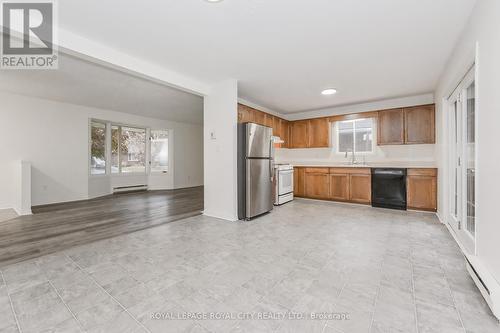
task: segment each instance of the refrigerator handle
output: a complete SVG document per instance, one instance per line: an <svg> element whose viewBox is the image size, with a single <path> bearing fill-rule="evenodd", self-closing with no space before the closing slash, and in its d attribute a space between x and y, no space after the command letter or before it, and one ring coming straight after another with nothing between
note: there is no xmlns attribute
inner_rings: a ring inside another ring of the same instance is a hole
<svg viewBox="0 0 500 333"><path fill-rule="evenodd" d="M269 148L269 154L270 158L269 160L269 164L271 179L270 179L272 183L274 180L275 175L274 172L274 149L273 138L271 137Z"/></svg>

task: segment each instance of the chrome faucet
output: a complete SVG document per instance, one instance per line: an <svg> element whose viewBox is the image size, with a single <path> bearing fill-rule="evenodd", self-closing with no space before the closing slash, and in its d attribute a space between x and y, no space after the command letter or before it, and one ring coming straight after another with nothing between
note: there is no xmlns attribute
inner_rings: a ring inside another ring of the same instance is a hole
<svg viewBox="0 0 500 333"><path fill-rule="evenodd" d="M350 164L354 165L355 164L357 163L354 150L352 149L347 149L345 153L345 158L348 158L348 154L350 151L351 155L351 159Z"/></svg>

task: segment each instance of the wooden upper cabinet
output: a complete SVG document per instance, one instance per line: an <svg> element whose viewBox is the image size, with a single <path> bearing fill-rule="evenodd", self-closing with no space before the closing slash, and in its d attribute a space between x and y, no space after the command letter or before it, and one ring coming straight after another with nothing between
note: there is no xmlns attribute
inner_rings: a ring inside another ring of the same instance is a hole
<svg viewBox="0 0 500 333"><path fill-rule="evenodd" d="M254 113L253 109L241 104L238 104L238 123L254 122Z"/></svg>
<svg viewBox="0 0 500 333"><path fill-rule="evenodd" d="M425 105L423 106L419 106L407 108L404 108L405 124L405 144L431 144L435 143L435 105Z"/></svg>
<svg viewBox="0 0 500 333"><path fill-rule="evenodd" d="M290 123L290 148L307 148L309 140L309 120L302 120L300 121L294 121Z"/></svg>
<svg viewBox="0 0 500 333"><path fill-rule="evenodd" d="M314 148L329 147L330 143L330 123L328 118L318 118L314 119L310 119L308 122L308 138L309 136L308 145L309 148Z"/></svg>
<svg viewBox="0 0 500 333"><path fill-rule="evenodd" d="M266 115L265 113L260 111L254 110L254 122L260 125L266 126Z"/></svg>
<svg viewBox="0 0 500 333"><path fill-rule="evenodd" d="M333 173L335 174L330 174L330 179L329 183L330 189L330 199L337 201L349 201L349 174Z"/></svg>
<svg viewBox="0 0 500 333"><path fill-rule="evenodd" d="M349 195L349 201L359 203L367 204L371 203L371 174L350 174Z"/></svg>
<svg viewBox="0 0 500 333"><path fill-rule="evenodd" d="M403 109L392 109L390 110L384 110L378 112L378 126L377 131L378 135L378 145L400 145L404 144L404 113Z"/></svg>
<svg viewBox="0 0 500 333"><path fill-rule="evenodd" d="M305 196L305 168L295 167L294 170L294 196L301 197Z"/></svg>
<svg viewBox="0 0 500 333"><path fill-rule="evenodd" d="M272 124L273 131L273 135L281 138L281 125L282 119L277 117L274 117L273 120L273 126Z"/></svg>
<svg viewBox="0 0 500 333"><path fill-rule="evenodd" d="M289 148L290 146L289 124L289 121L282 119L281 118L280 126L281 124L280 134L280 138L285 142L280 146L284 148Z"/></svg>
<svg viewBox="0 0 500 333"><path fill-rule="evenodd" d="M407 184L407 205L409 209L433 211L437 210L437 169L408 169Z"/></svg>
<svg viewBox="0 0 500 333"><path fill-rule="evenodd" d="M322 199L328 199L330 191L329 180L330 182L330 176L327 168L306 168L305 173L305 196L309 198Z"/></svg>
<svg viewBox="0 0 500 333"><path fill-rule="evenodd" d="M269 114L265 113L264 126L270 127L273 128L274 116Z"/></svg>

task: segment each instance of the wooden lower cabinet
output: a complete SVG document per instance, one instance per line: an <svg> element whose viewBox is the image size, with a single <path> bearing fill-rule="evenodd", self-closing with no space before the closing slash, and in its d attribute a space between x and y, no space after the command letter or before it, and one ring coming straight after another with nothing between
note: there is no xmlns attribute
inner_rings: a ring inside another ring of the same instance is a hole
<svg viewBox="0 0 500 333"><path fill-rule="evenodd" d="M294 196L299 197L304 197L305 193L305 168L298 167L294 167Z"/></svg>
<svg viewBox="0 0 500 333"><path fill-rule="evenodd" d="M305 168L305 196L309 198L318 199L329 199L329 193L330 189L329 182L329 173L328 168Z"/></svg>
<svg viewBox="0 0 500 333"><path fill-rule="evenodd" d="M295 177L296 181L300 182L303 176L305 189L303 196L307 198L349 202L367 204L371 203L371 176L370 169L366 168L305 168L305 171L302 171L297 168L295 170L299 172ZM300 193L300 189L298 187L295 192ZM297 187L302 186L298 182Z"/></svg>
<svg viewBox="0 0 500 333"><path fill-rule="evenodd" d="M363 204L371 204L371 170L368 168L344 168L294 167L294 195L298 197L356 203ZM407 178L407 203L408 209L431 211L437 211L437 169L408 169Z"/></svg>
<svg viewBox="0 0 500 333"><path fill-rule="evenodd" d="M330 174L330 184L329 182L330 188L330 199L336 201L349 201L349 174Z"/></svg>
<svg viewBox="0 0 500 333"><path fill-rule="evenodd" d="M349 201L352 202L366 204L371 204L371 174L350 174L349 197Z"/></svg>
<svg viewBox="0 0 500 333"><path fill-rule="evenodd" d="M407 205L408 209L432 211L437 211L437 169L408 169L407 182Z"/></svg>

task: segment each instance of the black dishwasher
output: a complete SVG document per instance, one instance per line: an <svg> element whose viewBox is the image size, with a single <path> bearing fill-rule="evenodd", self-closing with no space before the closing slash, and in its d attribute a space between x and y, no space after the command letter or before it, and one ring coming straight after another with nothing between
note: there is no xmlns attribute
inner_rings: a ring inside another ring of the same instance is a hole
<svg viewBox="0 0 500 333"><path fill-rule="evenodd" d="M386 208L403 210L407 210L406 183L407 169L385 168L371 168L372 180L372 206Z"/></svg>

